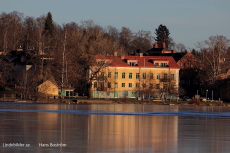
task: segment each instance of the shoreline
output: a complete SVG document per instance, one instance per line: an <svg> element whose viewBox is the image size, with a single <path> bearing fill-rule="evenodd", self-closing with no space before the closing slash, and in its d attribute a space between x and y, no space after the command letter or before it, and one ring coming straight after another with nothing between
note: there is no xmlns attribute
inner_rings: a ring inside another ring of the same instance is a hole
<svg viewBox="0 0 230 153"><path fill-rule="evenodd" d="M177 101L179 102L171 101L160 101L162 100L156 101L143 101L139 100L139 101L131 99L132 100L124 99L108 99L110 100L102 99L40 99L36 101L29 100L13 99L6 99L0 98L0 101L4 102L8 102L25 103L43 103L48 104L53 103L57 103L76 104L135 104L154 105L182 105L201 106L230 106L230 103L222 102L207 102L191 103L191 101Z"/></svg>

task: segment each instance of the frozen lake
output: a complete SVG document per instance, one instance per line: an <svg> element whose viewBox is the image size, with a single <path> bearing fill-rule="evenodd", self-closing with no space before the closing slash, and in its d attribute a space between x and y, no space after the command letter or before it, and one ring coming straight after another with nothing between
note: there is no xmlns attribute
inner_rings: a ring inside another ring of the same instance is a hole
<svg viewBox="0 0 230 153"><path fill-rule="evenodd" d="M230 107L216 106L189 106L151 105L129 104L91 104L87 105L79 104L49 104L27 103L0 102L0 117L1 121L0 128L0 152L68 152L91 153L229 153L230 149Z"/></svg>

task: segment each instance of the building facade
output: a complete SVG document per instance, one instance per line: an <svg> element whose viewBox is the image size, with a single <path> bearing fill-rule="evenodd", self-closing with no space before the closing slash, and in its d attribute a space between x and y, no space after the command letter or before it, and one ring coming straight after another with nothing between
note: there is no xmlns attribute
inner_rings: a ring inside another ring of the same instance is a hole
<svg viewBox="0 0 230 153"><path fill-rule="evenodd" d="M46 96L54 98L54 96L58 97L58 87L53 77L50 77L50 78L46 80L38 86L38 93L43 94L41 95Z"/></svg>
<svg viewBox="0 0 230 153"><path fill-rule="evenodd" d="M145 98L162 98L166 96L178 95L179 73L179 68L176 62L172 57L160 56L144 56L141 52L139 56L117 56L116 54L112 55L107 55L102 58L102 56L96 56L97 63L94 67L98 70L98 67L104 63L107 63L107 66L101 67L100 71L95 78L92 83L92 94L94 98L125 98L123 97L132 98L138 98L136 97ZM93 73L93 70L89 73Z"/></svg>

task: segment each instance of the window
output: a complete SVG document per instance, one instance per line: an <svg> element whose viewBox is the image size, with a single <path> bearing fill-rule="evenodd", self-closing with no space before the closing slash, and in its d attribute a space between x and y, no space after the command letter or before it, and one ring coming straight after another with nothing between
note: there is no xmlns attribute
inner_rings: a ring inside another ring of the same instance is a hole
<svg viewBox="0 0 230 153"><path fill-rule="evenodd" d="M139 79L139 73L136 73L136 79Z"/></svg>
<svg viewBox="0 0 230 153"><path fill-rule="evenodd" d="M158 74L160 73L156 74L156 77L159 81L160 77L160 74Z"/></svg>
<svg viewBox="0 0 230 153"><path fill-rule="evenodd" d="M118 88L118 83L114 83L114 88Z"/></svg>
<svg viewBox="0 0 230 153"><path fill-rule="evenodd" d="M121 87L125 87L125 83L123 83L122 82Z"/></svg>
<svg viewBox="0 0 230 153"><path fill-rule="evenodd" d="M103 65L105 63L102 61L97 61L98 65Z"/></svg>
<svg viewBox="0 0 230 153"><path fill-rule="evenodd" d="M129 87L131 88L132 87L132 83L129 83Z"/></svg>
<svg viewBox="0 0 230 153"><path fill-rule="evenodd" d="M169 86L170 90L172 90L174 89L174 84L170 84L170 88Z"/></svg>
<svg viewBox="0 0 230 153"><path fill-rule="evenodd" d="M129 62L129 65L132 66L136 66L136 62Z"/></svg>
<svg viewBox="0 0 230 153"><path fill-rule="evenodd" d="M160 89L160 84L156 84L156 89Z"/></svg>
<svg viewBox="0 0 230 153"><path fill-rule="evenodd" d="M107 88L111 88L111 82L107 82Z"/></svg>
<svg viewBox="0 0 230 153"><path fill-rule="evenodd" d="M110 61L106 61L106 66L108 66L112 63Z"/></svg>
<svg viewBox="0 0 230 153"><path fill-rule="evenodd" d="M129 79L132 79L132 73L129 73Z"/></svg>
<svg viewBox="0 0 230 153"><path fill-rule="evenodd" d="M101 72L100 77L101 80L104 79L104 72Z"/></svg>
<svg viewBox="0 0 230 153"><path fill-rule="evenodd" d="M118 72L115 72L114 74L114 78L118 78Z"/></svg>
<svg viewBox="0 0 230 153"><path fill-rule="evenodd" d="M174 80L174 74L171 74L170 77L171 80Z"/></svg>
<svg viewBox="0 0 230 153"><path fill-rule="evenodd" d="M161 63L161 67L167 67L167 63Z"/></svg>
<svg viewBox="0 0 230 153"><path fill-rule="evenodd" d="M122 72L122 78L125 78L125 72Z"/></svg>
<svg viewBox="0 0 230 153"><path fill-rule="evenodd" d="M153 89L153 84L149 84L149 89Z"/></svg>
<svg viewBox="0 0 230 153"><path fill-rule="evenodd" d="M153 73L149 73L149 79L153 79Z"/></svg>
<svg viewBox="0 0 230 153"><path fill-rule="evenodd" d="M167 78L167 74L165 72L164 74L164 80L168 79Z"/></svg>
<svg viewBox="0 0 230 153"><path fill-rule="evenodd" d="M159 66L159 63L156 63L153 65L158 66Z"/></svg>
<svg viewBox="0 0 230 153"><path fill-rule="evenodd" d="M143 73L142 75L143 79L146 79L146 73Z"/></svg>
<svg viewBox="0 0 230 153"><path fill-rule="evenodd" d="M166 91L167 89L167 84L163 84L163 91Z"/></svg>
<svg viewBox="0 0 230 153"><path fill-rule="evenodd" d="M97 82L94 82L94 88L97 88Z"/></svg>
<svg viewBox="0 0 230 153"><path fill-rule="evenodd" d="M99 82L99 90L103 91L104 89L104 82Z"/></svg>
<svg viewBox="0 0 230 153"><path fill-rule="evenodd" d="M139 88L139 83L136 83L136 88Z"/></svg>
<svg viewBox="0 0 230 153"><path fill-rule="evenodd" d="M128 96L128 91L124 91L123 94L124 96Z"/></svg>
<svg viewBox="0 0 230 153"><path fill-rule="evenodd" d="M108 78L111 78L111 72L108 72Z"/></svg>
<svg viewBox="0 0 230 153"><path fill-rule="evenodd" d="M147 84L143 83L142 86L144 88L147 86L145 85Z"/></svg>

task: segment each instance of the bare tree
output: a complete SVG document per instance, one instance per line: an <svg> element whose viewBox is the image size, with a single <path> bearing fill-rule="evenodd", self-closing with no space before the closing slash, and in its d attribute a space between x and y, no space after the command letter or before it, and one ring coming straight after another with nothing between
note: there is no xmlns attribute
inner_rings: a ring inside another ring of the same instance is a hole
<svg viewBox="0 0 230 153"><path fill-rule="evenodd" d="M66 37L65 52L67 53L69 52L68 57L67 55L65 60L69 62L68 71L75 75L75 79L78 84L87 84L86 89L88 91L90 99L92 96L92 82L103 67L108 66L105 60L107 54L112 54L116 51L119 55L123 51L117 42L114 42L111 37L104 33L103 29L99 26L95 25L94 23L89 21L90 22L83 22L81 26L66 25ZM100 58L103 63L99 65L97 65L96 55L103 55ZM62 51L65 46L62 47ZM74 77L69 77L72 78Z"/></svg>
<svg viewBox="0 0 230 153"><path fill-rule="evenodd" d="M26 17L24 20L24 43L23 47L25 50L34 49L32 50L38 49L39 45L38 41L39 37L39 33L38 35L39 29L37 28L39 28L36 20L32 17Z"/></svg>
<svg viewBox="0 0 230 153"><path fill-rule="evenodd" d="M166 70L160 73L155 73L151 71L143 71L145 70L140 71L138 79L136 83L136 89L135 87L136 92L136 96L137 95L142 98L146 98L150 99L151 96L156 98L160 98L164 99L168 98L172 99L176 97L178 97L178 86L176 86L176 77L174 73L171 73L170 69L168 70Z"/></svg>
<svg viewBox="0 0 230 153"><path fill-rule="evenodd" d="M224 58L227 52L226 52L229 46L230 40L223 36L222 36L216 35L218 36L212 36L208 38L210 39L198 43L198 47L200 48L200 57L199 55L201 65L203 70L203 74L206 74L204 82L209 82L210 85L215 85L215 83L218 79L219 75L221 72L221 64L224 60Z"/></svg>
<svg viewBox="0 0 230 153"><path fill-rule="evenodd" d="M106 32L112 39L114 41L118 42L119 40L119 32L117 28L116 30L116 28L112 26L108 26L105 30L105 34Z"/></svg>
<svg viewBox="0 0 230 153"><path fill-rule="evenodd" d="M140 52L146 52L150 47L151 49L153 42L153 38L154 40L153 36L152 36L150 31L138 31L138 33L136 33L133 37L131 45L132 45L133 51L140 50Z"/></svg>
<svg viewBox="0 0 230 153"><path fill-rule="evenodd" d="M0 41L2 45L0 49L1 49L0 51L4 53L2 54L7 54L9 51L17 49L20 45L22 37L22 16L24 16L20 13L15 11L13 12L8 14L3 12L0 16L0 35L1 33Z"/></svg>
<svg viewBox="0 0 230 153"><path fill-rule="evenodd" d="M173 50L175 50L176 43L174 41L172 37L168 37L168 41L169 45L168 43L168 49Z"/></svg>
<svg viewBox="0 0 230 153"><path fill-rule="evenodd" d="M185 46L181 43L175 45L175 50L176 48L177 52L186 52L187 51Z"/></svg>
<svg viewBox="0 0 230 153"><path fill-rule="evenodd" d="M131 43L133 39L133 35L132 31L128 28L124 27L122 27L120 34L119 42L122 47L123 47L127 54L133 53L132 43L131 45Z"/></svg>

